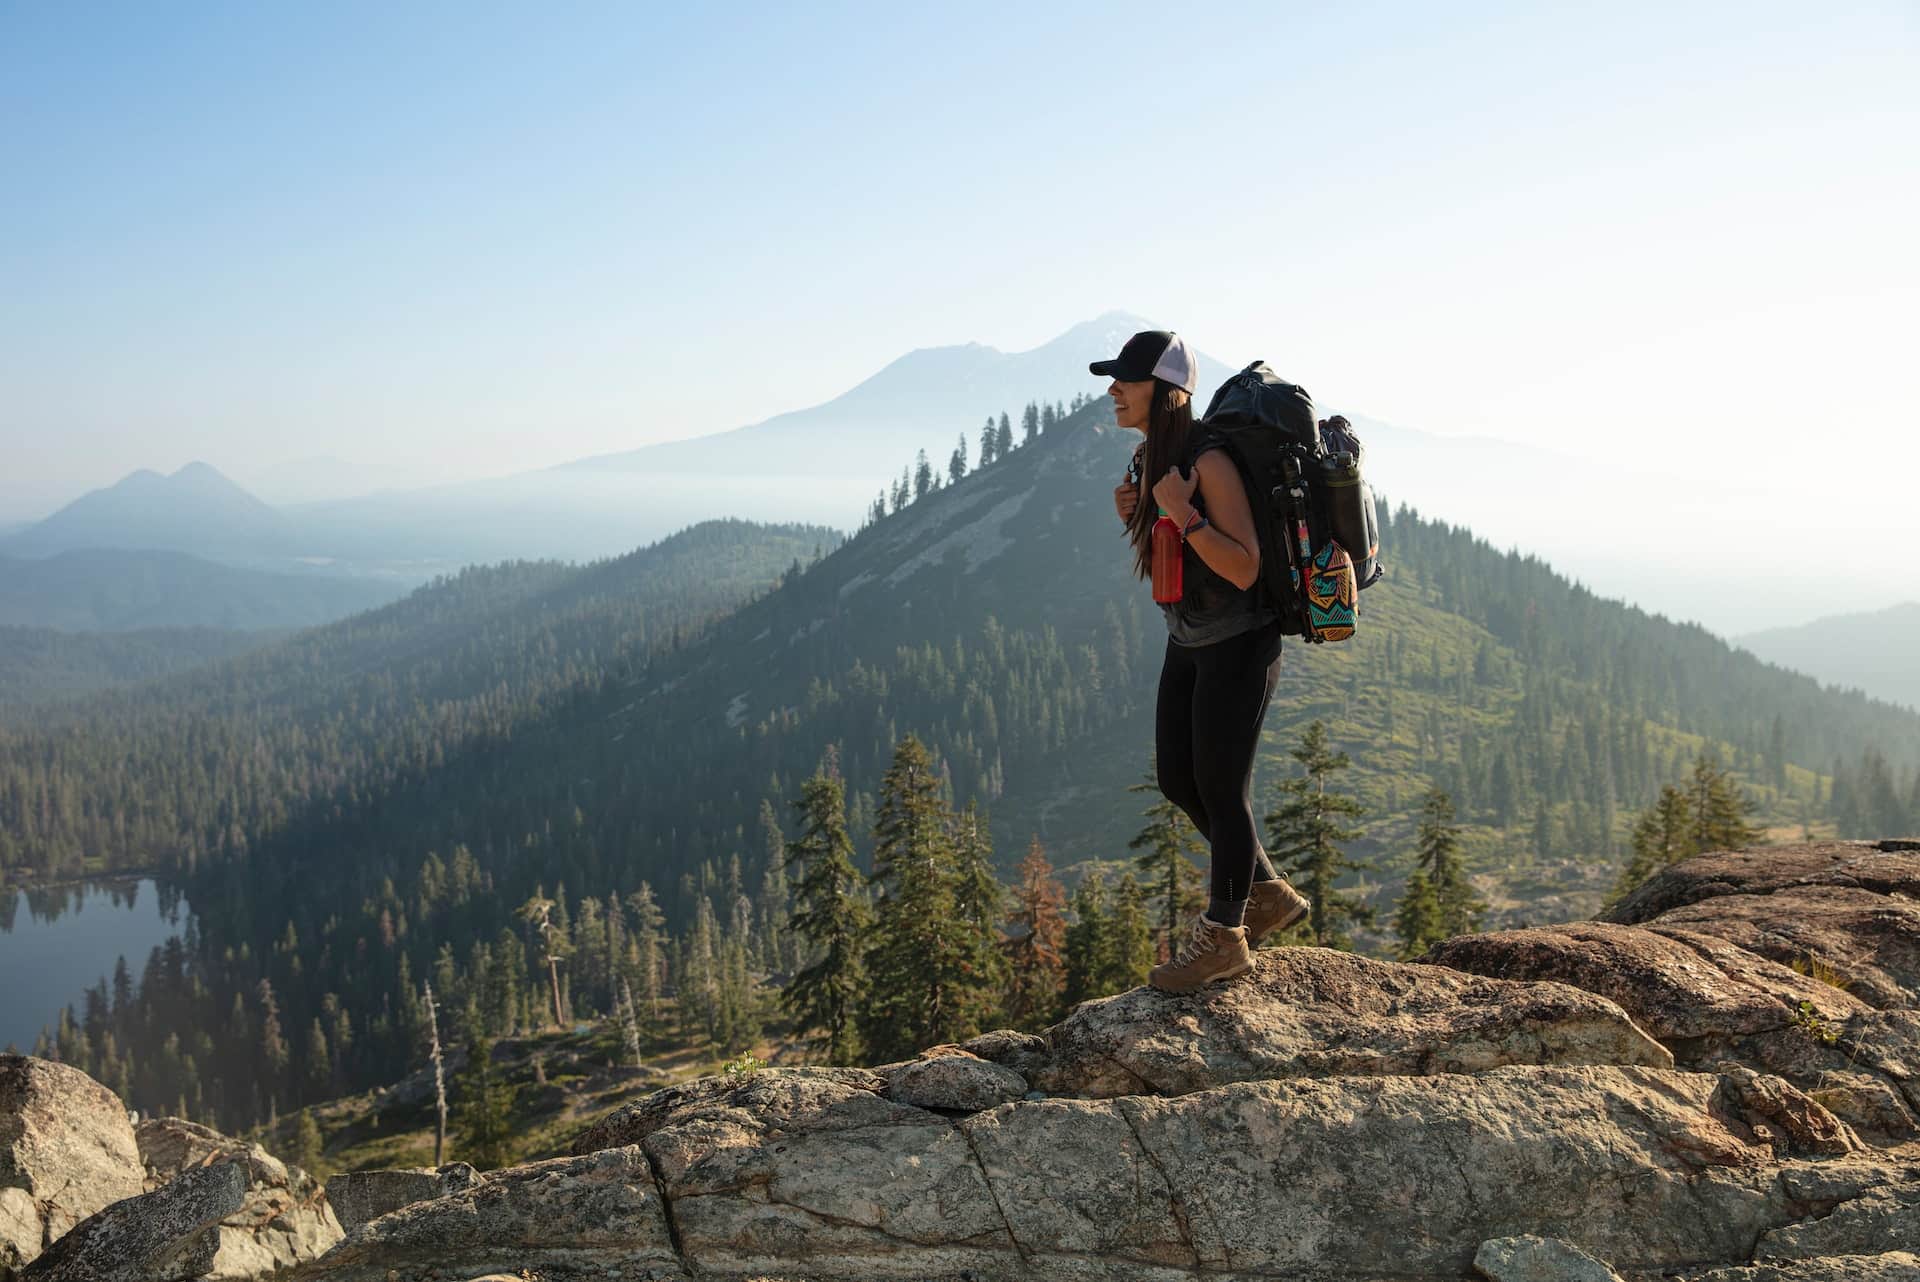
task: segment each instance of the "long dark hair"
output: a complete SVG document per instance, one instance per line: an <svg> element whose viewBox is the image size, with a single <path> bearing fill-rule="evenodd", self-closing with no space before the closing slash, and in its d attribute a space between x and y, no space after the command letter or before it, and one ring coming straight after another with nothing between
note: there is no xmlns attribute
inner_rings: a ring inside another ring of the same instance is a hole
<svg viewBox="0 0 1920 1282"><path fill-rule="evenodd" d="M1191 398L1183 389L1156 378L1146 436L1140 451L1142 460L1142 494L1126 532L1134 551L1134 571L1136 578L1145 579L1150 575L1151 529L1158 516L1157 506L1152 497L1152 486L1177 462L1181 464L1185 476L1190 435L1193 424Z"/></svg>

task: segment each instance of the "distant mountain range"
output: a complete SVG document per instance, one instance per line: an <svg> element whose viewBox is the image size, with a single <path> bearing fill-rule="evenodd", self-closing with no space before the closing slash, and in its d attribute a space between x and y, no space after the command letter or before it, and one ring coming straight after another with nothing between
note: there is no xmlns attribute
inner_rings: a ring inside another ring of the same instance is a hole
<svg viewBox="0 0 1920 1282"><path fill-rule="evenodd" d="M1874 697L1920 710L1920 602L1909 602L1881 610L1832 616L1799 626L1766 630L1737 637L1735 643L1763 659L1802 672L1839 687L1859 689Z"/></svg>
<svg viewBox="0 0 1920 1282"><path fill-rule="evenodd" d="M1088 373L1087 363L1112 357L1134 332L1166 327L1132 313L1113 311L1077 325L1040 347L1012 354L978 343L911 350L834 400L728 431L577 460L549 470L697 473L708 477L750 472L795 475L838 473L876 461L880 475L893 475L923 446L937 469L943 469L960 433L967 436L969 458L977 458L979 433L988 414L1015 413L1027 403L1065 402L1077 395L1104 396L1108 380ZM1200 405L1234 371L1211 355L1198 350Z"/></svg>
<svg viewBox="0 0 1920 1282"><path fill-rule="evenodd" d="M82 498L39 524L0 537L0 554L35 556L78 547L164 548L251 568L384 577L412 586L465 565L519 558L585 560L616 555L710 518L819 524L850 532L922 449L939 476L962 435L974 463L984 420L1007 413L1019 437L1028 404L1106 413L1105 381L1086 372L1087 362L1114 354L1133 331L1167 327L1151 318L1115 310L1074 326L1039 348L1010 353L976 343L914 350L830 401L708 436L665 442L486 480L336 497L347 489L379 483L374 470L325 458L261 475L277 496L310 495L311 500L273 508L202 463L165 477L146 471ZM1361 428L1370 480L1391 503L1470 527L1491 543L1541 557L1596 592L1733 636L1772 623L1794 605L1785 583L1818 582L1837 598L1874 603L1920 595L1920 567L1832 558L1819 540L1781 537L1779 493L1726 480L1678 441L1622 430L1615 455L1604 461L1478 436L1440 436L1374 420L1290 361L1285 350L1259 350L1227 362L1201 350L1199 402L1254 356L1307 385L1322 413L1343 412Z"/></svg>
<svg viewBox="0 0 1920 1282"><path fill-rule="evenodd" d="M174 551L248 559L300 555L299 532L286 516L238 486L209 464L193 461L169 476L144 468L108 487L87 493L45 519L0 541L0 552L18 556L41 556L79 548L109 548Z"/></svg>

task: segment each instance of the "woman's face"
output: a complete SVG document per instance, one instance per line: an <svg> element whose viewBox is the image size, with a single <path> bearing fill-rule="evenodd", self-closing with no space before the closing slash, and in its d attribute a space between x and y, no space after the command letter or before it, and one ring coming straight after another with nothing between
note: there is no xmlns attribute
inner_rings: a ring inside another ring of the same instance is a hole
<svg viewBox="0 0 1920 1282"><path fill-rule="evenodd" d="M1111 382L1108 392L1115 404L1116 423L1119 427L1137 430L1144 434L1148 428L1150 411L1156 380L1127 381L1116 378Z"/></svg>

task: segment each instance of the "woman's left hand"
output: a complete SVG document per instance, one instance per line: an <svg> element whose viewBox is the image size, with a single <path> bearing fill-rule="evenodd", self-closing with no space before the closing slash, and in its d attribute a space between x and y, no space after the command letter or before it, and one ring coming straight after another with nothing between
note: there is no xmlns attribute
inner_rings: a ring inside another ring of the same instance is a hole
<svg viewBox="0 0 1920 1282"><path fill-rule="evenodd" d="M1197 468L1191 477L1183 478L1177 466L1172 466L1153 486L1153 496L1158 505L1171 515L1184 514L1191 506L1191 499L1197 487L1198 481Z"/></svg>

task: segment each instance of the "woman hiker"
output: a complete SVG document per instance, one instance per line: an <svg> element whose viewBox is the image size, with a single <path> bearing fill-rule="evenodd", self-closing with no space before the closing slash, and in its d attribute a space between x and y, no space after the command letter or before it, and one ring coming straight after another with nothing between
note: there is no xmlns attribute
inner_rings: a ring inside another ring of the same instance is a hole
<svg viewBox="0 0 1920 1282"><path fill-rule="evenodd" d="M1247 494L1236 466L1214 441L1201 440L1198 456L1190 457L1197 364L1191 348L1174 332L1146 331L1131 336L1115 359L1091 362L1090 372L1110 377L1117 424L1144 434L1124 482L1115 488L1116 509L1132 543L1136 577L1150 577L1152 527L1162 511L1183 529L1181 598L1161 605L1169 632L1157 694L1155 736L1158 786L1186 813L1211 847L1209 902L1172 958L1150 970L1149 983L1162 991L1184 993L1252 970L1252 949L1269 933L1295 924L1308 913L1311 904L1274 870L1256 832L1250 797L1252 766L1264 715L1280 670L1280 613L1256 593L1260 550Z"/></svg>

